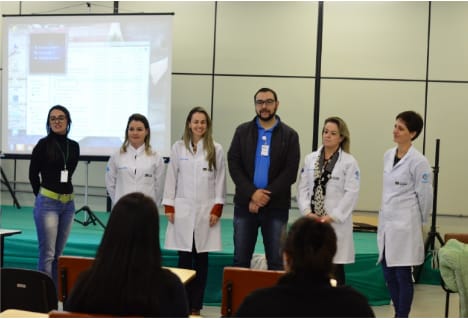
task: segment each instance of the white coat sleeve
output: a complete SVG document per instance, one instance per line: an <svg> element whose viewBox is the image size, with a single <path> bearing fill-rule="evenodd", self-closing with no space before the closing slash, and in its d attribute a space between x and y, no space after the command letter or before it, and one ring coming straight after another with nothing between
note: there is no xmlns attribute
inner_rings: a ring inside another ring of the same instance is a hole
<svg viewBox="0 0 468 319"><path fill-rule="evenodd" d="M224 204L226 195L226 164L225 160L224 153L222 146L218 144L216 147L216 164L215 199L215 204Z"/></svg>
<svg viewBox="0 0 468 319"><path fill-rule="evenodd" d="M360 172L357 161L353 159L352 161L348 163L346 169L345 168L344 194L339 201L339 202L335 207L329 214L335 222L342 223L351 215L357 202L359 194L360 186Z"/></svg>
<svg viewBox="0 0 468 319"><path fill-rule="evenodd" d="M170 159L168 165L167 163L167 168L165 180L163 196L162 205L175 206L175 201L177 184L178 165L178 161L179 157L176 144L174 144L172 148Z"/></svg>
<svg viewBox="0 0 468 319"><path fill-rule="evenodd" d="M297 195L296 199L298 206L299 210L302 215L306 215L311 212L311 197L313 193L313 186L309 185L309 181L307 175L307 169L310 165L309 161L310 156L306 156L303 167L301 168L297 185Z"/></svg>
<svg viewBox="0 0 468 319"><path fill-rule="evenodd" d="M165 165L163 159L158 155L156 155L155 171L153 175L155 179L154 183L155 187L155 197L157 206L160 206L162 201L164 185Z"/></svg>
<svg viewBox="0 0 468 319"><path fill-rule="evenodd" d="M115 193L117 177L117 172L118 172L116 160L117 154L113 154L109 159L106 168L105 179L106 189L108 194L111 199L113 204L115 204Z"/></svg>
<svg viewBox="0 0 468 319"><path fill-rule="evenodd" d="M415 174L415 189L421 215L422 223L426 223L430 214L432 213L433 207L433 198L432 175L431 168L426 158L424 160L419 162L416 167Z"/></svg>

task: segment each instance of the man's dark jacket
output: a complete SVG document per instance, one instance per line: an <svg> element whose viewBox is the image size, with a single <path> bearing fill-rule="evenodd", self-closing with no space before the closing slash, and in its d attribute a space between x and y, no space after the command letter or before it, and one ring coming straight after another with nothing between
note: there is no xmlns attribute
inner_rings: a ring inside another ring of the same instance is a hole
<svg viewBox="0 0 468 319"><path fill-rule="evenodd" d="M299 138L297 132L287 125L280 121L280 119L277 115L278 122L272 133L270 149L270 167L269 169L267 190L271 191L270 197L270 201L265 208L290 208L291 196L291 185L296 181L300 158L300 151ZM247 206L253 193L257 189L253 182L254 178L255 161L258 136L258 128L255 117L252 121L244 123L238 126L233 137L227 156L230 175L236 186L234 201L235 204L241 206Z"/></svg>

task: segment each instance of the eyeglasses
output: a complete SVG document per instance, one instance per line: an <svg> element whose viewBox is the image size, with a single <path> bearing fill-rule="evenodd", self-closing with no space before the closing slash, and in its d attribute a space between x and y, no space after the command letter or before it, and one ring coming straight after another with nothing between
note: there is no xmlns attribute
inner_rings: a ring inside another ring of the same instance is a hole
<svg viewBox="0 0 468 319"><path fill-rule="evenodd" d="M55 117L53 116L49 118L50 123L51 122L55 122L57 121L59 122L63 122L67 119L66 116L61 116Z"/></svg>
<svg viewBox="0 0 468 319"><path fill-rule="evenodd" d="M276 101L272 99L269 99L265 100L256 100L255 103L257 106L262 106L263 104L267 104L265 105L269 106L273 105Z"/></svg>

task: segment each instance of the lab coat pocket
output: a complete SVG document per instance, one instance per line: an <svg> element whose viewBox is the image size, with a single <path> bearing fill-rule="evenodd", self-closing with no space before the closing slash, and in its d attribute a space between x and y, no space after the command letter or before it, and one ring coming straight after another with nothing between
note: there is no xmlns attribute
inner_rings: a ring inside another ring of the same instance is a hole
<svg viewBox="0 0 468 319"><path fill-rule="evenodd" d="M166 235L165 248L186 251L191 251L193 238L194 222L194 214L192 213L193 209L191 201L181 198L175 198L175 206L174 222L173 224L169 223L168 224Z"/></svg>
<svg viewBox="0 0 468 319"><path fill-rule="evenodd" d="M197 184L198 189L197 190L198 198L199 202L204 202L209 201L215 197L216 181L216 170L212 169L210 170L206 167L201 168L200 180Z"/></svg>
<svg viewBox="0 0 468 319"><path fill-rule="evenodd" d="M176 198L175 201L175 217L179 219L180 220L185 219L191 215L191 211L195 210L194 209L192 201L185 198Z"/></svg>

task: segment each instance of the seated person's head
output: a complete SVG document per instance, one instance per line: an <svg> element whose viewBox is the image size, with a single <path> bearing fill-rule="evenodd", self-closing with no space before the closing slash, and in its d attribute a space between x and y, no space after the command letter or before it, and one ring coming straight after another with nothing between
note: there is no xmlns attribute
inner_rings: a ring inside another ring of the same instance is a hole
<svg viewBox="0 0 468 319"><path fill-rule="evenodd" d="M329 223L325 223L306 217L301 217L292 224L283 241L283 256L285 271L297 274L313 273L317 275L328 276L332 269L333 258L336 252L337 247L336 240L336 235L333 228Z"/></svg>
<svg viewBox="0 0 468 319"><path fill-rule="evenodd" d="M130 193L120 198L114 206L111 213L97 254L97 258L108 258L122 260L123 262L133 264L134 267L147 267L148 264L156 267L161 265L161 252L159 238L159 216L157 207L153 199L141 193Z"/></svg>

